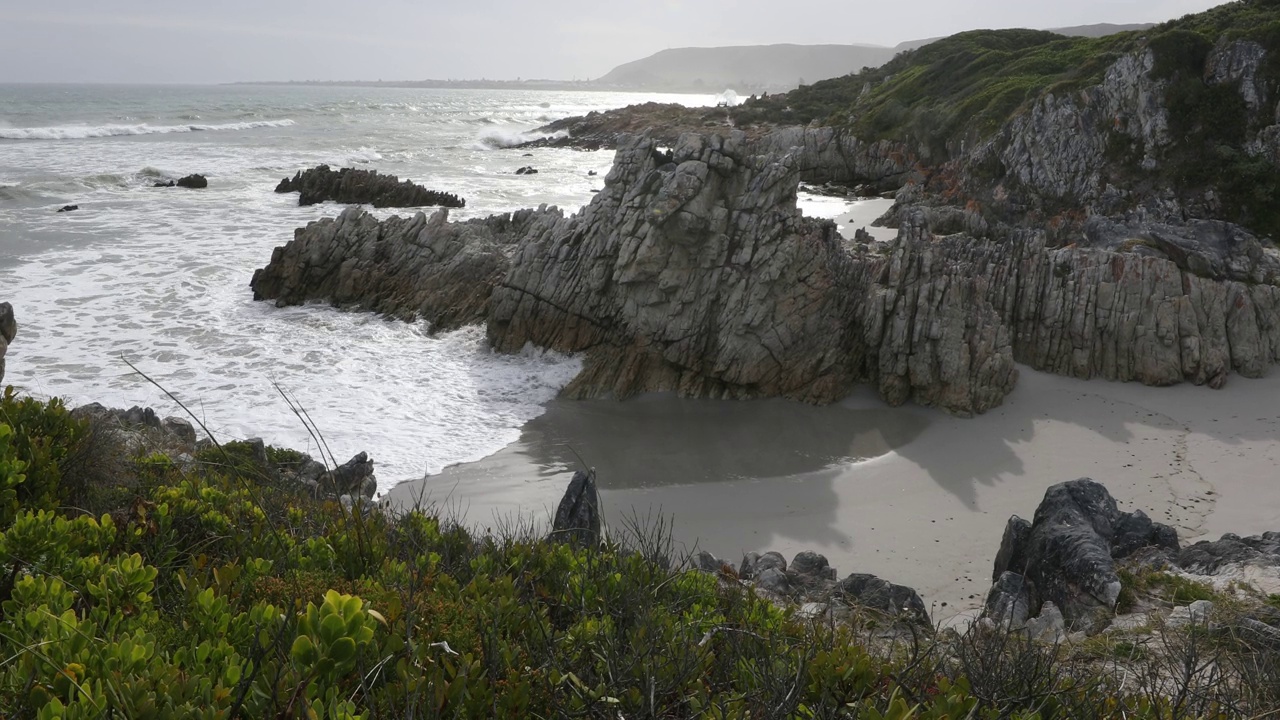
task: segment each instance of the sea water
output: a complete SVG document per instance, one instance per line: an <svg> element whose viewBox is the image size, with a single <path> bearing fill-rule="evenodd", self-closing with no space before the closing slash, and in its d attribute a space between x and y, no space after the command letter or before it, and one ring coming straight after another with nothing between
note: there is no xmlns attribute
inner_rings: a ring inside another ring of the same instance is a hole
<svg viewBox="0 0 1280 720"><path fill-rule="evenodd" d="M319 164L370 168L465 197L467 207L450 213L456 220L547 204L575 211L590 200L609 168L613 153L554 149L518 150L510 147L553 119L653 100L695 105L714 104L714 96L496 90L456 90L313 86L0 86L0 300L13 303L21 330L8 353L6 382L37 396L62 396L72 405L96 401L114 407L153 406L162 414L183 415L169 391L221 440L254 437L319 454L322 442L339 462L364 449L374 457L381 488L487 455L507 445L579 369L578 359L530 349L513 357L490 352L479 327L432 335L427 327L316 305L283 309L251 300L250 277L299 226L342 210L332 203L298 208L296 195L272 192L282 177ZM153 186L194 172L208 176L209 188L200 191ZM291 405L303 408L314 429L299 419ZM523 166L536 167L537 175L514 175ZM376 210L380 216L416 211ZM69 203L80 209L58 214Z"/></svg>

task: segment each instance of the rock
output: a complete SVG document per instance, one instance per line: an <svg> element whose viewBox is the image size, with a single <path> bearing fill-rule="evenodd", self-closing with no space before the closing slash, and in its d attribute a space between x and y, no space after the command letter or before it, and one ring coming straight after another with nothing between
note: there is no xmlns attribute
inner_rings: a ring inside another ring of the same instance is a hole
<svg viewBox="0 0 1280 720"><path fill-rule="evenodd" d="M594 177L598 175L597 171L593 170L589 170L591 171L588 171L588 176Z"/></svg>
<svg viewBox="0 0 1280 720"><path fill-rule="evenodd" d="M170 180L166 182L156 182L153 184L153 188L170 188L176 186L176 181Z"/></svg>
<svg viewBox="0 0 1280 720"><path fill-rule="evenodd" d="M165 432L169 434L186 446L194 449L197 438L195 430L191 423L184 419L176 417L167 417L162 422L161 426Z"/></svg>
<svg viewBox="0 0 1280 720"><path fill-rule="evenodd" d="M1140 513L1122 513L1104 486L1086 478L1053 486L1047 490L1030 526L1016 516L1009 522L995 564L996 587L989 594L985 612L1004 620L1015 619L1024 613L1019 607L1025 591L1026 615L1040 615L1046 603L1051 603L1061 612L1070 630L1092 632L1101 629L1112 615L1122 586L1113 562L1149 545L1175 555L1179 550L1175 530L1153 522Z"/></svg>
<svg viewBox="0 0 1280 720"><path fill-rule="evenodd" d="M706 550L700 550L693 558L693 566L697 569L706 572L719 575L727 564Z"/></svg>
<svg viewBox="0 0 1280 720"><path fill-rule="evenodd" d="M770 550L762 555L752 552L745 555L739 570L739 577L745 580L751 580L767 569L774 569L784 573L787 569L786 559L779 553Z"/></svg>
<svg viewBox="0 0 1280 720"><path fill-rule="evenodd" d="M347 462L322 475L318 480L318 486L321 493L337 496L355 494L371 499L377 488L373 462L365 452L360 452ZM255 438L249 442L262 442ZM265 462L265 449L262 457Z"/></svg>
<svg viewBox="0 0 1280 720"><path fill-rule="evenodd" d="M61 208L56 212L60 213L69 212L79 210L79 205L66 205Z"/></svg>
<svg viewBox="0 0 1280 720"><path fill-rule="evenodd" d="M902 617L908 621L928 625L929 621L927 610L921 598L913 588L894 584L869 574L852 574L836 584L834 591L836 596L847 603L877 610L893 615Z"/></svg>
<svg viewBox="0 0 1280 720"><path fill-rule="evenodd" d="M1002 572L997 578L989 591L984 605L983 616L990 618L999 628L1018 629L1025 625L1029 617L1029 598L1026 581L1023 575L1013 572Z"/></svg>
<svg viewBox="0 0 1280 720"><path fill-rule="evenodd" d="M429 190L407 180L402 182L396 176L380 175L375 171L345 168L333 172L326 164L298 173L292 179L286 178L279 183L275 193L299 192L299 205L304 206L329 201L350 204L370 204L376 207L406 207L439 206L455 208L465 207L465 201L453 194Z"/></svg>
<svg viewBox="0 0 1280 720"><path fill-rule="evenodd" d="M818 620L826 617L830 610L830 605L825 603L813 602L809 602L801 605L796 612L797 617L804 620Z"/></svg>
<svg viewBox="0 0 1280 720"><path fill-rule="evenodd" d="M0 302L0 381L3 380L5 368L5 357L8 347L13 341L17 333L17 325L12 305L7 302Z"/></svg>
<svg viewBox="0 0 1280 720"><path fill-rule="evenodd" d="M594 469L588 472L576 471L557 509L550 538L582 547L595 547L601 539L601 513Z"/></svg>
<svg viewBox="0 0 1280 720"><path fill-rule="evenodd" d="M1187 606L1175 607L1166 619L1166 623L1171 627L1179 627L1188 625L1207 626L1211 614L1214 608L1214 602L1207 600L1198 600Z"/></svg>
<svg viewBox="0 0 1280 720"><path fill-rule="evenodd" d="M537 174L538 170L534 168L529 166L524 166L515 171L515 175L524 175Z"/></svg>
<svg viewBox="0 0 1280 720"><path fill-rule="evenodd" d="M837 576L836 569L831 567L826 557L818 553L807 551L802 551L796 555L789 567L789 573L814 582L822 580L835 580Z"/></svg>
<svg viewBox="0 0 1280 720"><path fill-rule="evenodd" d="M761 570L755 577L755 586L766 591L782 596L789 595L791 591L791 586L787 575L777 568L768 567Z"/></svg>
<svg viewBox="0 0 1280 720"><path fill-rule="evenodd" d="M176 186L191 189L203 189L208 187L208 182L206 177L200 174L192 174L176 180Z"/></svg>
<svg viewBox="0 0 1280 720"><path fill-rule="evenodd" d="M1199 575L1214 576L1228 572L1232 568L1249 565L1280 569L1280 532L1269 532L1262 535L1243 538L1234 534L1225 534L1217 541L1200 541L1181 550L1177 557L1176 564L1188 572Z"/></svg>
<svg viewBox="0 0 1280 720"><path fill-rule="evenodd" d="M1027 621L1025 627L1028 634L1032 639L1041 642L1053 644L1060 644L1066 638L1066 624L1063 614L1052 601L1047 601L1043 606L1038 616Z"/></svg>

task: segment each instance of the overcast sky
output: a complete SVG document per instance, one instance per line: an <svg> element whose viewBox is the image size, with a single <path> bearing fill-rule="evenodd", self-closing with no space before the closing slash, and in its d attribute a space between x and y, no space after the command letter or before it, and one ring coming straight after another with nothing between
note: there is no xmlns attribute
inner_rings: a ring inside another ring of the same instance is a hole
<svg viewBox="0 0 1280 720"><path fill-rule="evenodd" d="M0 0L0 82L213 82L271 80L526 78L585 79L599 77L617 65L671 47L783 43L892 44L983 27L1056 27L1104 22L1123 23L1162 21L1220 4L1211 0L982 0L967 3L954 0L637 0L548 0L544 2L505 0L77 0Z"/></svg>

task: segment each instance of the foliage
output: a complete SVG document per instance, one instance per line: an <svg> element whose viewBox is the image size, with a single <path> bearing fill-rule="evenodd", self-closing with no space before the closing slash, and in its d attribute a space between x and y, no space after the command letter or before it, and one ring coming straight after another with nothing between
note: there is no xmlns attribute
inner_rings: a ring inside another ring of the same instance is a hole
<svg viewBox="0 0 1280 720"><path fill-rule="evenodd" d="M480 538L423 510L392 515L361 504L349 509L279 485L252 485L233 446L218 462L178 464L158 454L137 459L143 481L128 483L129 503L98 518L69 508L34 507L5 492L25 483L26 462L13 449L33 441L0 424L0 503L13 518L0 532L0 679L0 716L8 718L474 718L934 718L1173 717L1168 699L1125 691L1020 634L925 632L885 642L879 623L832 624L805 620L721 577L679 569L659 526L640 527L595 549L544 542L528 527ZM1236 653L1251 660L1233 671L1256 687L1280 687L1258 664L1270 656ZM26 428L55 427L62 410L54 403L40 404L51 418L27 417ZM1187 706L1210 718L1226 701L1220 693ZM1219 651L1190 641L1178 645L1200 653Z"/></svg>

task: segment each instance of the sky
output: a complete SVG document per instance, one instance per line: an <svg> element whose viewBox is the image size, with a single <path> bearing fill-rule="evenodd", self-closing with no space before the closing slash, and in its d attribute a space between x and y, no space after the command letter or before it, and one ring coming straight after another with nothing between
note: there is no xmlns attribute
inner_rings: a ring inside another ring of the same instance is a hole
<svg viewBox="0 0 1280 720"><path fill-rule="evenodd" d="M624 3L613 0L302 0L216 0L200 2L165 0L0 0L0 82L172 82L205 83L272 80L593 79L619 65L671 47L771 44L889 44L980 28L1028 27L1047 28L1098 23L1160 22L1221 4L1212 0L982 0L975 2L945 0L643 0Z"/></svg>

